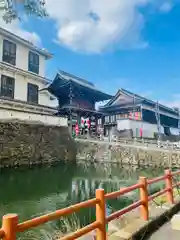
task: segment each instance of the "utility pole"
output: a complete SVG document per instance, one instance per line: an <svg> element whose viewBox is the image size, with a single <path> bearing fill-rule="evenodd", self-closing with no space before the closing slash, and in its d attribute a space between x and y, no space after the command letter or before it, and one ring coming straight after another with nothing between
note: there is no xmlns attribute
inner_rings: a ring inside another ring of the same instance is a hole
<svg viewBox="0 0 180 240"><path fill-rule="evenodd" d="M142 134L141 132L142 135L142 139L143 137L143 115L142 102L140 107L141 119L141 130Z"/></svg>
<svg viewBox="0 0 180 240"><path fill-rule="evenodd" d="M180 137L180 108L178 108L178 123L179 135Z"/></svg>
<svg viewBox="0 0 180 240"><path fill-rule="evenodd" d="M133 122L135 119L135 96L133 93L133 105L132 118ZM137 129L134 134L134 128L132 129L133 133L133 138L135 134L135 140L137 137Z"/></svg>
<svg viewBox="0 0 180 240"><path fill-rule="evenodd" d="M159 104L157 100L155 107L155 111L157 124L158 136L158 140L160 140L161 125L160 119Z"/></svg>
<svg viewBox="0 0 180 240"><path fill-rule="evenodd" d="M72 136L72 108L71 110L72 104L72 96L73 98L72 93L73 95L72 90L72 85L70 82L70 89L69 94L70 104L69 113L69 117L70 125L69 123L70 129L70 133Z"/></svg>
<svg viewBox="0 0 180 240"><path fill-rule="evenodd" d="M134 110L135 106L135 95L133 93L133 110L132 117L133 121L135 118L135 114Z"/></svg>

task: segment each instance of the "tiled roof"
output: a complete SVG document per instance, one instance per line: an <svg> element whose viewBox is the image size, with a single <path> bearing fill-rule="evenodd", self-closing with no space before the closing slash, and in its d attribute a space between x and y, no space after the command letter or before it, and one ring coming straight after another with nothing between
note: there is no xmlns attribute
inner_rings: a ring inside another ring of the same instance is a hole
<svg viewBox="0 0 180 240"><path fill-rule="evenodd" d="M99 94L101 94L107 97L105 98L111 99L112 97L112 96L101 91L96 88L93 83L90 82L86 80L75 76L69 73L65 72L61 70L59 70L58 75L57 73L56 79L59 78L61 80L63 80L61 85L59 86L67 86L65 85L71 82L74 82L76 84L89 89Z"/></svg>
<svg viewBox="0 0 180 240"><path fill-rule="evenodd" d="M65 72L61 70L59 70L59 73L60 77L61 77L65 80L70 81L74 81L74 82L86 87L91 88L95 90L97 90L93 83L90 82L86 80L79 77L73 75L69 73Z"/></svg>
<svg viewBox="0 0 180 240"><path fill-rule="evenodd" d="M124 94L130 97L135 99L135 100L139 102L143 102L147 104L156 105L157 103L157 102L146 98L137 94L131 92L122 88L120 89L119 89L117 93L107 104L102 107L103 108L109 107L107 108L109 108L114 101L121 95L119 94ZM161 108L167 111L168 111L172 112L177 115L178 113L178 112L171 108L163 105L159 103L158 104L159 108Z"/></svg>

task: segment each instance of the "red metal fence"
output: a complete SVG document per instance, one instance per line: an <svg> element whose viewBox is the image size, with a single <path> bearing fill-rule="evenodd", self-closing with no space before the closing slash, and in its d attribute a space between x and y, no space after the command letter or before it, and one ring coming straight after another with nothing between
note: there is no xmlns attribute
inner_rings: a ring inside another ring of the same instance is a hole
<svg viewBox="0 0 180 240"><path fill-rule="evenodd" d="M78 211L83 208L90 207L96 207L96 221L78 230L72 234L61 238L63 240L70 240L78 238L96 229L96 236L97 240L106 240L106 224L111 221L115 219L120 217L136 208L140 207L140 216L143 220L147 221L149 218L149 211L148 206L150 201L159 196L166 194L167 200L168 203L172 204L174 203L173 188L180 186L180 182L173 184L173 177L180 174L180 171L174 172L169 171L171 170L166 170L164 176L158 177L151 180L147 180L146 177L140 177L138 183L129 187L124 188L118 191L105 194L104 189L97 189L95 198L71 206L67 208L61 209L46 215L41 216L18 224L18 215L14 214L8 214L3 216L2 223L2 227L0 230L0 238L4 240L16 240L16 234L30 229L36 227L45 223L73 213ZM137 189L139 189L140 196L138 201L132 204L125 208L115 212L108 216L106 216L105 205L106 207L106 200L118 197ZM155 183L159 182L161 181L165 181L165 188L162 190L152 195L148 195L148 186Z"/></svg>

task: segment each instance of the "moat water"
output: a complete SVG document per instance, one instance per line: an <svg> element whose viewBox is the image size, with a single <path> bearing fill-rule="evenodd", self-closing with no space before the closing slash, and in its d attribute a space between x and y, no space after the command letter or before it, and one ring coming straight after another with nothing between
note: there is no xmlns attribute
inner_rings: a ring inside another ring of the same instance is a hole
<svg viewBox="0 0 180 240"><path fill-rule="evenodd" d="M7 213L17 213L19 216L19 222L21 222L43 214L48 213L85 200L95 196L95 189L100 188L104 188L106 192L118 190L122 187L128 186L136 183L139 176L145 176L151 178L162 174L163 169L135 169L113 165L107 165L85 166L84 164L76 166L72 165L49 167L44 167L26 170L19 169L13 170L7 170L0 173L0 217ZM84 209L76 214L46 224L38 228L19 235L19 239L27 240L32 239L51 239L55 232L60 230L62 232L70 231L95 220L95 209ZM138 198L138 192L134 192L118 199L115 199L107 202L107 212L109 213L122 208L134 201ZM160 186L153 186L156 188Z"/></svg>

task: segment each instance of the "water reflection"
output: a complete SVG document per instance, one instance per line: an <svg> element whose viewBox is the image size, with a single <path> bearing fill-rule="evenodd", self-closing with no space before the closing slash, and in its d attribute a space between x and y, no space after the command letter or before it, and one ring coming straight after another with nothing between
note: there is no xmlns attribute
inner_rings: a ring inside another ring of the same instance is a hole
<svg viewBox="0 0 180 240"><path fill-rule="evenodd" d="M32 170L13 170L1 173L0 180L0 217L7 213L14 212L18 214L21 221L46 213L86 200L95 196L95 190L98 188L104 188L106 192L115 191L123 187L136 183L139 176L144 176L151 177L160 175L162 173L162 169L141 169L123 168L122 166L112 165L99 165L97 164L93 166L84 164L79 166L65 165L57 166L53 168L48 168L48 167ZM55 221L37 229L29 232L25 235L23 235L23 239L32 239L32 236L36 231L44 236L44 234L48 236L55 230L60 230L67 231L79 227L88 223L95 219L95 209L84 209L72 216ZM108 209L113 210L117 210L125 206L135 200L138 195L137 191L120 198L112 200L107 202Z"/></svg>

